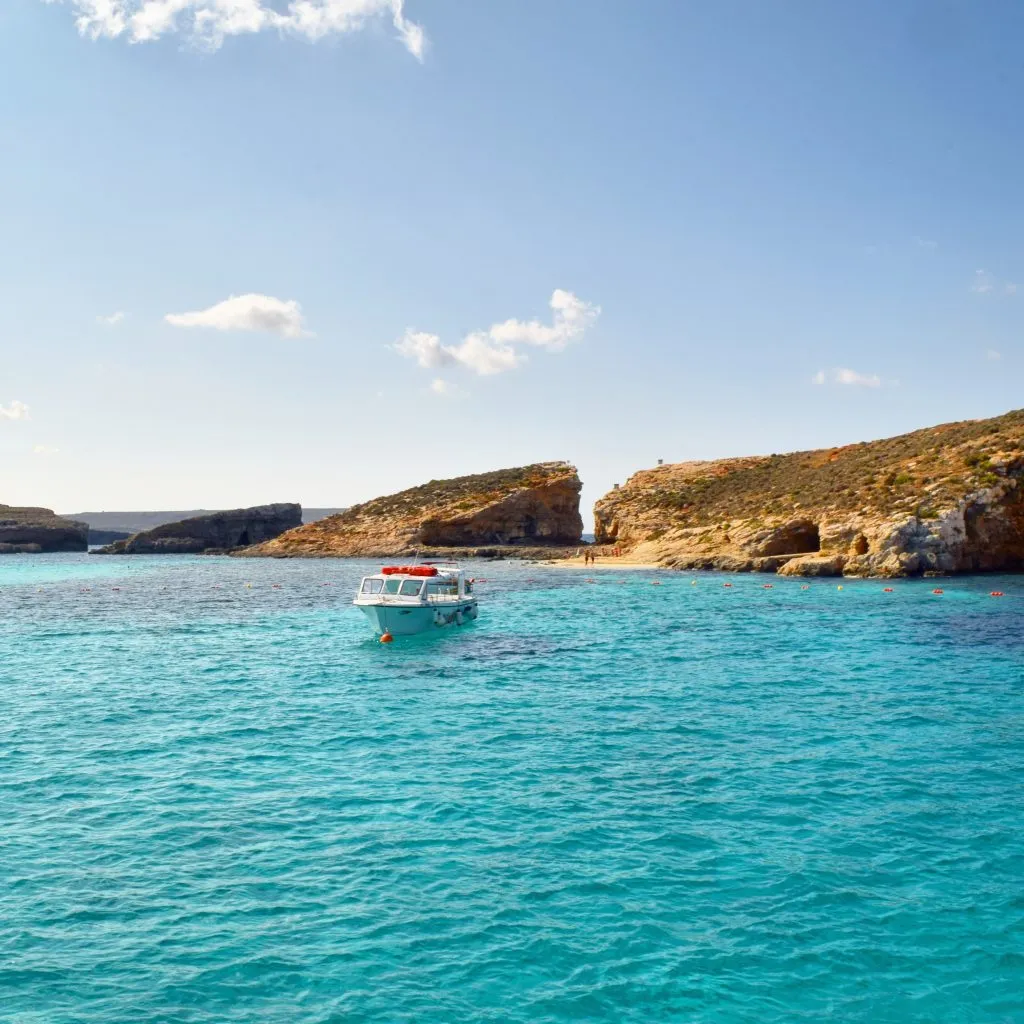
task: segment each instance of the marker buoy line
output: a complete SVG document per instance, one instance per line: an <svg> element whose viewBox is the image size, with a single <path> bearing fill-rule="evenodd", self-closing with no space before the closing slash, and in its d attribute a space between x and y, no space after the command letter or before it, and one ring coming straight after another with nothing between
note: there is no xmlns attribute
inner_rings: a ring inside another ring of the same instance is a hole
<svg viewBox="0 0 1024 1024"><path fill-rule="evenodd" d="M773 589L775 585L769 584L764 584L762 589Z"/></svg>
<svg viewBox="0 0 1024 1024"><path fill-rule="evenodd" d="M723 583L723 587L726 588L730 588L734 585L732 583L726 582L727 583Z"/></svg>
<svg viewBox="0 0 1024 1024"><path fill-rule="evenodd" d="M998 591L992 591L989 596L994 597L1001 597L1005 596L1004 592Z"/></svg>
<svg viewBox="0 0 1024 1024"><path fill-rule="evenodd" d="M944 590L940 588L936 588L932 590L932 594L940 595L944 593Z"/></svg>
<svg viewBox="0 0 1024 1024"><path fill-rule="evenodd" d="M890 593L894 592L894 588L890 587L886 587L882 589L884 593Z"/></svg>
<svg viewBox="0 0 1024 1024"><path fill-rule="evenodd" d="M380 643L385 644L391 643L394 639L393 635L389 632L384 632L380 637Z"/></svg>
<svg viewBox="0 0 1024 1024"><path fill-rule="evenodd" d="M803 584L800 589L803 590L808 590L810 586L811 585Z"/></svg>
<svg viewBox="0 0 1024 1024"><path fill-rule="evenodd" d="M660 586L662 582L655 580L657 581L652 581L652 585L655 586Z"/></svg>

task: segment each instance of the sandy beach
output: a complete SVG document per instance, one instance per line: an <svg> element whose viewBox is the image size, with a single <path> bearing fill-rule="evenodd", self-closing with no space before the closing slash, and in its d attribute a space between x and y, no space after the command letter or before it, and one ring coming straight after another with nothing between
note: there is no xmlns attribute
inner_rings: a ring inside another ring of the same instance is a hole
<svg viewBox="0 0 1024 1024"><path fill-rule="evenodd" d="M596 562L587 564L582 556L556 560L546 564L566 568L575 568L591 570L656 570L666 568L654 563L632 560L627 557L603 557L598 556Z"/></svg>

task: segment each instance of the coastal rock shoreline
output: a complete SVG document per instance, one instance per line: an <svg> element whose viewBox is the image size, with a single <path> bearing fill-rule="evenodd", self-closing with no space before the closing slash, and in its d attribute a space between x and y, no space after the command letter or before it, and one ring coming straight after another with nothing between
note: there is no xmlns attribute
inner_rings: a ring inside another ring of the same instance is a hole
<svg viewBox="0 0 1024 1024"><path fill-rule="evenodd" d="M0 504L0 554L31 554L55 552L80 552L88 550L88 524L56 515L52 510L44 508L12 506Z"/></svg>
<svg viewBox="0 0 1024 1024"><path fill-rule="evenodd" d="M436 481L350 507L345 512L287 531L274 539L238 553L247 557L354 557L377 558L448 557L450 552L464 558L472 551L515 551L518 558L526 550L574 549L581 544L583 525L579 510L581 483L575 468L566 462L554 462Z"/></svg>
<svg viewBox="0 0 1024 1024"><path fill-rule="evenodd" d="M672 569L778 573L785 576L847 576L889 578L926 575L1024 570L1024 410L991 419L947 424L884 440L815 451L660 466L639 472L595 504L596 542L617 545L631 557Z"/></svg>
<svg viewBox="0 0 1024 1024"><path fill-rule="evenodd" d="M222 554L269 540L302 523L301 505L293 503L278 503L208 514L162 525L115 542L93 553L103 555L206 554Z"/></svg>

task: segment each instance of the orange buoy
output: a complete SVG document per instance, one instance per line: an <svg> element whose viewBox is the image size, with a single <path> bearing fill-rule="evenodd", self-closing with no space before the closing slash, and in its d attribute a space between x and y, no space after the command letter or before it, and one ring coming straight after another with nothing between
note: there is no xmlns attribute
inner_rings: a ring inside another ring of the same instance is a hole
<svg viewBox="0 0 1024 1024"><path fill-rule="evenodd" d="M380 643L385 644L391 643L394 639L393 635L389 632L384 632L380 637Z"/></svg>
<svg viewBox="0 0 1024 1024"><path fill-rule="evenodd" d="M1004 592L998 591L992 591L989 596L996 597L1000 597L1005 596Z"/></svg>
<svg viewBox="0 0 1024 1024"><path fill-rule="evenodd" d="M724 589L725 588L731 588L734 584L727 582L723 584Z"/></svg>
<svg viewBox="0 0 1024 1024"><path fill-rule="evenodd" d="M943 589L939 588L935 588L932 592L933 594L940 595L944 593Z"/></svg>
<svg viewBox="0 0 1024 1024"><path fill-rule="evenodd" d="M882 589L886 593L890 593L894 592L894 588L890 587L886 587Z"/></svg>
<svg viewBox="0 0 1024 1024"><path fill-rule="evenodd" d="M774 585L770 584L764 584L762 589L773 589Z"/></svg>

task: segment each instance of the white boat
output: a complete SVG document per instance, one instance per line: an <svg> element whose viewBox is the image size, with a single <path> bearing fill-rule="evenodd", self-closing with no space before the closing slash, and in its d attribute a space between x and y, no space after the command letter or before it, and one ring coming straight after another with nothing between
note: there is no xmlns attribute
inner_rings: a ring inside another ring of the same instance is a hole
<svg viewBox="0 0 1024 1024"><path fill-rule="evenodd" d="M455 625L460 626L475 619L478 614L477 600L473 593L473 582L455 562L428 562L414 565L385 567L378 573L364 578L353 602L367 617L376 633L383 638L418 634Z"/></svg>

